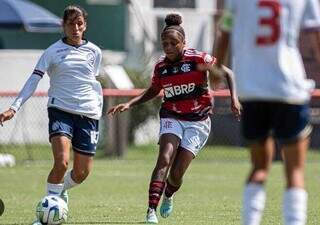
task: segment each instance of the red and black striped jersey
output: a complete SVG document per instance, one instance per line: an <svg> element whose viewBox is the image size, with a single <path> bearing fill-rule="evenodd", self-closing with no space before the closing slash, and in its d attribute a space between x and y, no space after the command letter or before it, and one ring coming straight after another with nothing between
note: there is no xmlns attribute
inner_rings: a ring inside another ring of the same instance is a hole
<svg viewBox="0 0 320 225"><path fill-rule="evenodd" d="M182 120L193 121L197 121L205 119L212 113L212 100L208 88L207 73L198 71L196 66L199 64L215 64L215 59L208 54L194 49L185 49L184 54L181 60L177 62L171 63L163 56L158 60L155 66L152 81L152 86L158 90L164 89L163 102L161 106L160 113L160 118L176 118Z"/></svg>

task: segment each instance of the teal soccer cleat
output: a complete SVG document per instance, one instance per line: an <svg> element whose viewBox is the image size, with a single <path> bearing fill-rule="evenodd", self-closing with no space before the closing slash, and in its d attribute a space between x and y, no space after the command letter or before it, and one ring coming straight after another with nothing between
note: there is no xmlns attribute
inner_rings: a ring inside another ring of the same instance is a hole
<svg viewBox="0 0 320 225"><path fill-rule="evenodd" d="M167 218L172 213L173 209L173 196L169 197L169 198L164 195L163 198L162 203L160 209L160 214L163 218Z"/></svg>

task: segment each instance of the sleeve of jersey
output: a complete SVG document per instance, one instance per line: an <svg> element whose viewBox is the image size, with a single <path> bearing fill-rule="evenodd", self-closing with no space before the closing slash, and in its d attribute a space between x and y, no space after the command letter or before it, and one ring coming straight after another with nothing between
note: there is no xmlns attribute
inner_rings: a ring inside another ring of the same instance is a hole
<svg viewBox="0 0 320 225"><path fill-rule="evenodd" d="M202 57L203 62L200 63L202 63L210 65L214 65L216 62L216 58L215 58L212 56L206 53L204 53L203 52Z"/></svg>
<svg viewBox="0 0 320 225"><path fill-rule="evenodd" d="M100 72L100 68L102 60L102 54L100 49L99 48L96 54L96 58L94 68L94 74L95 76L99 76Z"/></svg>
<svg viewBox="0 0 320 225"><path fill-rule="evenodd" d="M320 5L318 0L307 0L302 22L302 28L306 30L320 30Z"/></svg>
<svg viewBox="0 0 320 225"><path fill-rule="evenodd" d="M48 70L50 63L50 53L48 49L41 55L41 56L37 63L35 67L35 69L33 73L36 74L37 74L42 77L47 70Z"/></svg>
<svg viewBox="0 0 320 225"><path fill-rule="evenodd" d="M24 103L26 101L30 98L35 91L39 82L43 76L46 71L48 70L50 63L49 53L48 48L41 56L36 65L34 70L32 74L26 82L24 86L20 92L18 96L13 103L10 108L16 111L17 112L21 107Z"/></svg>
<svg viewBox="0 0 320 225"><path fill-rule="evenodd" d="M35 73L33 73L29 78L25 84L23 88L20 92L18 96L13 103L10 108L17 112L26 101L27 100L30 98L35 91L39 82L40 81L42 77Z"/></svg>
<svg viewBox="0 0 320 225"><path fill-rule="evenodd" d="M154 89L159 90L161 89L161 87L159 75L156 70L156 67L155 70L151 80L151 85Z"/></svg>

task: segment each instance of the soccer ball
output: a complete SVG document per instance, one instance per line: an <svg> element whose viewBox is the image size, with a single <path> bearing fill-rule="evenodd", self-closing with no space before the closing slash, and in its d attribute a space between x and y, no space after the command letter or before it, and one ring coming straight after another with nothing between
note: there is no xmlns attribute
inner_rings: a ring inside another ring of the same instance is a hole
<svg viewBox="0 0 320 225"><path fill-rule="evenodd" d="M67 218L68 211L68 207L64 200L57 196L52 195L48 195L43 198L38 204L36 208L36 214L37 218L42 224L49 225L58 225L63 223L66 222Z"/></svg>

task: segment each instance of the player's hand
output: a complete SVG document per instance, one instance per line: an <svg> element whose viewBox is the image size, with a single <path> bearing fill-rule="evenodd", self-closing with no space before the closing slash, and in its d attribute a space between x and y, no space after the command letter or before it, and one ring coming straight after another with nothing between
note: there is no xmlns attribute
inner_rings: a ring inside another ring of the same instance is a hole
<svg viewBox="0 0 320 225"><path fill-rule="evenodd" d="M0 125L3 126L3 122L4 122L11 119L15 114L16 113L13 109L9 109L4 112L0 114Z"/></svg>
<svg viewBox="0 0 320 225"><path fill-rule="evenodd" d="M129 103L121 103L123 104L119 104L110 108L107 113L108 114L114 115L115 114L119 112L120 112L120 113L125 111L129 109L130 107Z"/></svg>
<svg viewBox="0 0 320 225"><path fill-rule="evenodd" d="M231 102L231 109L233 113L237 119L239 121L240 121L241 115L241 105L238 99L232 99Z"/></svg>

